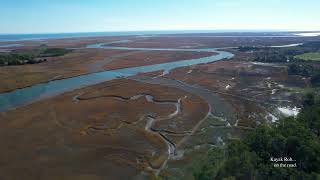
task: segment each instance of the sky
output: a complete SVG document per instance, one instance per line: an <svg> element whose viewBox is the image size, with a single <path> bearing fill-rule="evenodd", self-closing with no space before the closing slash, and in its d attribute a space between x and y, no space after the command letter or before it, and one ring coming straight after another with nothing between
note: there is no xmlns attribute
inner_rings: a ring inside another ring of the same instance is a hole
<svg viewBox="0 0 320 180"><path fill-rule="evenodd" d="M97 32L120 31L139 31L162 30L314 30L320 30L320 25L319 21L320 17L320 0L208 0L0 0L0 34L33 33L51 33L74 32Z"/></svg>

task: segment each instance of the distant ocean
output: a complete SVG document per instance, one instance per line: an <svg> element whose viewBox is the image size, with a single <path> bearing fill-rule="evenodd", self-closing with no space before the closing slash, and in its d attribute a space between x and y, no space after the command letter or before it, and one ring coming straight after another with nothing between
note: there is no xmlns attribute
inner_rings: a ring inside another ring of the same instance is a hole
<svg viewBox="0 0 320 180"><path fill-rule="evenodd" d="M162 35L169 34L174 34L195 33L213 33L232 32L236 32L233 30L234 31L222 30L211 30L213 31L205 30L195 30L193 31L189 30L187 31L138 31L118 32L97 32L77 33L62 33L42 34L0 34L0 41L11 41L30 40L51 39L65 38L80 37L85 37L106 36L118 36L137 35L157 35L164 34ZM241 30L243 31L235 31L238 32L247 32L249 31L245 31Z"/></svg>
<svg viewBox="0 0 320 180"><path fill-rule="evenodd" d="M0 41L10 41L29 40L49 39L65 38L80 37L85 37L104 36L117 36L122 35L120 36L127 35L139 35L138 33L132 32L91 32L89 33L62 33L42 34L0 34Z"/></svg>
<svg viewBox="0 0 320 180"><path fill-rule="evenodd" d="M66 38L81 37L86 37L107 36L117 36L138 35L150 35L165 34L186 33L191 33L204 32L202 31L130 31L126 32L97 32L77 33L62 33L42 34L0 34L0 41L10 41L29 40L50 39ZM205 31L208 32L210 31Z"/></svg>

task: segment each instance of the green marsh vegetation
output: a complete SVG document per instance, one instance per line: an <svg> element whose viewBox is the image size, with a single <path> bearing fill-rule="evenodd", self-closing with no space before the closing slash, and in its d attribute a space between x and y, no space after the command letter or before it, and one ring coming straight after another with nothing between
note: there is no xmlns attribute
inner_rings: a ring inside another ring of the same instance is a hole
<svg viewBox="0 0 320 180"><path fill-rule="evenodd" d="M312 52L308 53L305 53L300 55L296 55L295 58L296 59L300 59L308 61L308 60L315 61L320 61L320 52Z"/></svg>

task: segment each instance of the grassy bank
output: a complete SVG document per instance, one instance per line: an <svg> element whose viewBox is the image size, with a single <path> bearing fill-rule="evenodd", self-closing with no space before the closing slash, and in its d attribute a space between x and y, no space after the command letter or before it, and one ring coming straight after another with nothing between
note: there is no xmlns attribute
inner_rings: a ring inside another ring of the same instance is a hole
<svg viewBox="0 0 320 180"><path fill-rule="evenodd" d="M312 53L306 53L299 55L297 55L293 58L298 59L300 59L308 61L310 60L313 61L320 61L320 53L318 52L314 52Z"/></svg>

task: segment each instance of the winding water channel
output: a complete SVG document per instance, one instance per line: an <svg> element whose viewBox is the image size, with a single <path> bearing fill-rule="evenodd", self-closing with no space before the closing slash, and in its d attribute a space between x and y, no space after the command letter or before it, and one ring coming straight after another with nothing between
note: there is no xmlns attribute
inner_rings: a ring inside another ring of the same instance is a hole
<svg viewBox="0 0 320 180"><path fill-rule="evenodd" d="M64 79L51 81L46 83L43 83L5 93L0 94L0 113L8 110L43 98L52 96L91 85L114 79L121 77L127 77L135 75L139 73L144 73L162 70L168 72L173 69L181 67L189 66L199 64L207 63L224 59L228 59L234 56L232 53L220 50L216 48L197 49L165 48L140 48L118 47L110 46L110 43L101 43L97 44L89 45L85 48L97 48L112 49L123 50L146 51L172 51L195 52L213 52L218 53L211 56L200 58L185 60L179 60L172 62L149 65L144 66L134 67L112 70L97 72Z"/></svg>

